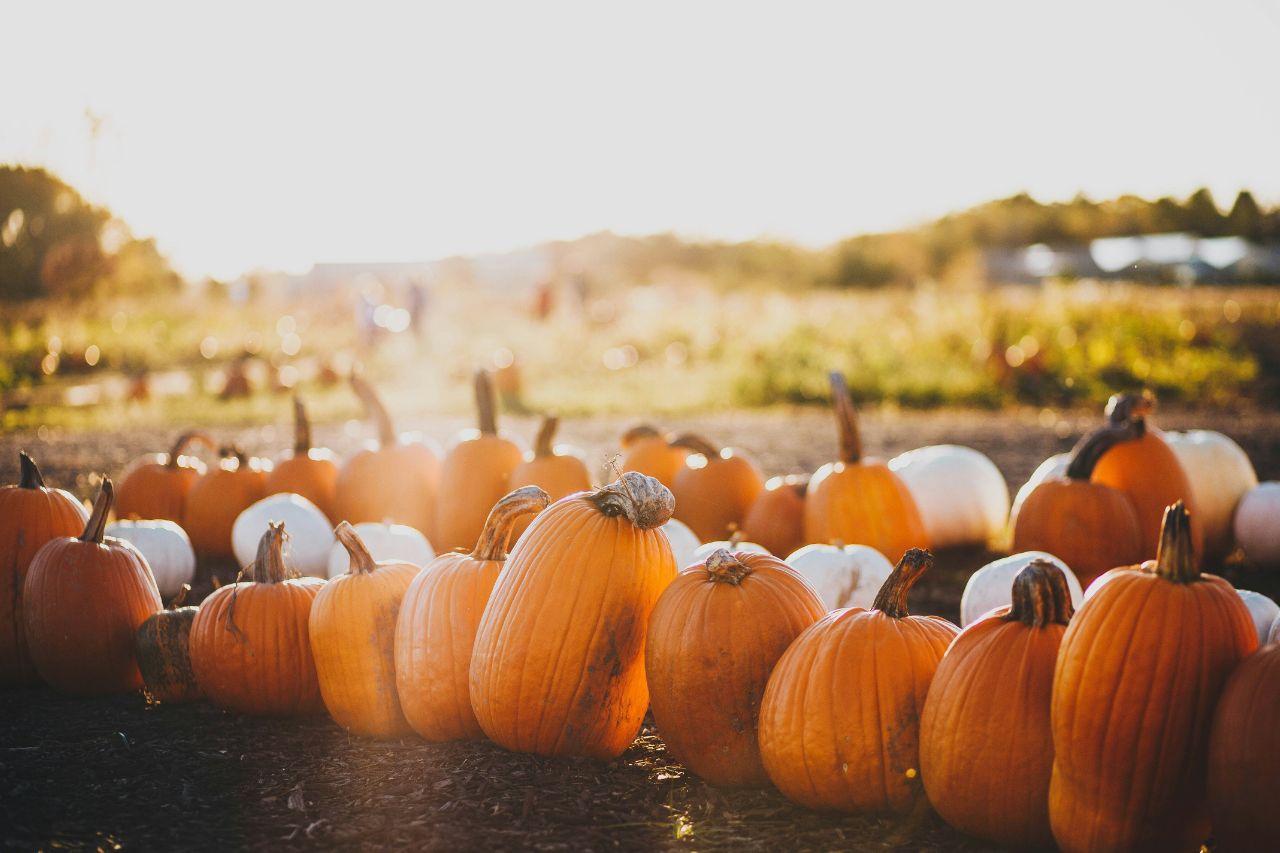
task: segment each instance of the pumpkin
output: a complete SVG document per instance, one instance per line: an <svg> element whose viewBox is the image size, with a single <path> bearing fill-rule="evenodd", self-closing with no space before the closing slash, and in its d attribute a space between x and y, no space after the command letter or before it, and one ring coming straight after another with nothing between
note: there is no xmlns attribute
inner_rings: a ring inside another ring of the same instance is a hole
<svg viewBox="0 0 1280 853"><path fill-rule="evenodd" d="M134 634L140 625L163 606L151 572L141 554L131 544L103 536L113 499L113 485L105 478L81 537L68 536L51 539L36 554L29 567L23 586L23 617L32 662L39 677L59 692L74 696L94 696L135 690L143 686L134 649Z"/></svg>
<svg viewBox="0 0 1280 853"><path fill-rule="evenodd" d="M189 634L199 607L192 606L182 607L181 603L191 587L184 584L171 608L151 614L139 627L134 636L135 653L146 693L154 701L165 703L182 703L196 701L204 697L192 670L189 651Z"/></svg>
<svg viewBox="0 0 1280 853"><path fill-rule="evenodd" d="M200 476L192 486L187 496L182 525L198 555L214 557L231 557L234 553L232 531L235 521L242 512L265 495L265 475L260 460L247 457L238 447L226 446L220 450L220 465Z"/></svg>
<svg viewBox="0 0 1280 853"><path fill-rule="evenodd" d="M1098 459L1114 447L1133 440L1138 428L1132 425L1103 426L1083 438L1073 451L1072 459L1064 477L1046 479L1028 496L1012 519L1012 551L1047 551L1070 566L1084 586L1111 567L1139 562L1144 554L1141 528L1134 505L1126 494L1091 479Z"/></svg>
<svg viewBox="0 0 1280 853"><path fill-rule="evenodd" d="M424 536L415 528L406 525L366 523L353 525L354 530L375 562L393 561L412 564L419 567L426 566L435 556L434 550ZM326 571L329 579L348 572L351 565L351 553L341 541L335 541L330 549Z"/></svg>
<svg viewBox="0 0 1280 853"><path fill-rule="evenodd" d="M1240 499L1258 484L1257 475L1246 453L1234 440L1219 432L1204 430L1192 430L1185 432L1166 432L1164 437L1187 473L1200 515L1204 532L1205 556L1213 560L1222 560L1236 547L1232 521Z"/></svg>
<svg viewBox="0 0 1280 853"><path fill-rule="evenodd" d="M339 469L335 455L326 448L316 448L312 446L310 425L303 401L296 395L293 400L295 420L293 453L276 461L265 482L265 495L285 493L299 494L312 502L333 522L337 522L336 507Z"/></svg>
<svg viewBox="0 0 1280 853"><path fill-rule="evenodd" d="M18 485L0 487L0 686L34 683L37 679L27 646L22 609L22 593L27 572L32 560L43 545L55 538L74 535L83 530L89 514L73 495L60 489L46 487L36 463L24 452L20 452L20 481Z"/></svg>
<svg viewBox="0 0 1280 853"><path fill-rule="evenodd" d="M1258 646L1247 608L1227 581L1200 572L1193 548L1190 520L1181 502L1167 510L1157 560L1138 567L1115 569L1079 610L1063 638L1054 678L1052 709L1054 767L1050 791L1050 817L1055 838L1064 851L1133 850L1197 850L1210 831L1204 796L1209 730L1214 709L1230 671Z"/></svg>
<svg viewBox="0 0 1280 853"><path fill-rule="evenodd" d="M1012 605L991 613L960 632L942 659L929 687L920 724L920 768L925 791L932 806L947 823L965 833L1016 849L1053 847L1047 801L1054 757L1050 715L1054 668L1064 632L1074 610L1065 572L1052 562L1036 558L1020 570L1013 583Z"/></svg>
<svg viewBox="0 0 1280 853"><path fill-rule="evenodd" d="M191 628L189 648L191 663L198 685L213 703L239 714L285 716L314 713L323 709L308 629L312 604L324 582L311 577L291 577L284 562L285 524L273 521L261 538L257 557L247 571L249 579L220 587L204 600Z"/></svg>
<svg viewBox="0 0 1280 853"><path fill-rule="evenodd" d="M906 486L915 502L930 546L935 549L971 545L989 545L996 542L1003 534L1010 507L1008 486L1002 473L988 457L973 448L954 445L933 445L909 451L890 459L888 466Z"/></svg>
<svg viewBox="0 0 1280 853"><path fill-rule="evenodd" d="M424 440L420 434L399 434L387 410L371 385L360 376L352 375L349 383L378 427L379 441L350 456L339 472L336 490L336 516L351 523L393 521L415 527L434 543L435 514L440 475L440 458L438 448Z"/></svg>
<svg viewBox="0 0 1280 853"><path fill-rule="evenodd" d="M1204 539L1198 506L1186 471L1160 431L1150 422L1149 415L1154 408L1154 398L1149 395L1124 394L1112 396L1105 411L1111 424L1133 423L1137 428L1136 440L1118 443L1101 455L1093 469L1092 480L1120 491L1130 498L1136 511L1142 535L1141 559L1151 559L1155 554L1159 543L1162 519L1165 509L1179 500L1183 501L1189 513L1194 554L1198 561L1203 553ZM1059 554L1079 571L1079 567L1064 555Z"/></svg>
<svg viewBox="0 0 1280 853"><path fill-rule="evenodd" d="M470 553L452 552L440 556L415 577L406 593L397 622L395 640L395 674L402 710L411 728L425 739L438 742L481 738L482 732L470 705L469 670L477 628L490 595L505 562L515 522L519 517L543 511L550 503L547 493L535 486L524 486L501 498L492 509L476 546Z"/></svg>
<svg viewBox="0 0 1280 853"><path fill-rule="evenodd" d="M233 525L232 536L235 557L240 566L250 566L272 521L284 523L292 535L285 538L283 555L287 566L300 574L324 579L329 575L329 552L335 541L332 528L322 511L307 499L295 494L276 494L259 500L239 515Z"/></svg>
<svg viewBox="0 0 1280 853"><path fill-rule="evenodd" d="M167 520L127 520L113 523L106 527L105 534L130 543L142 554L151 570L159 592L163 600L168 600L179 594L194 579L196 567L196 557L190 541L185 531L175 522Z"/></svg>
<svg viewBox="0 0 1280 853"><path fill-rule="evenodd" d="M1259 567L1270 569L1280 568L1280 482L1264 482L1255 487L1242 498L1237 508L1233 525L1236 539L1246 558Z"/></svg>
<svg viewBox="0 0 1280 853"><path fill-rule="evenodd" d="M654 721L671 756L712 785L763 785L769 782L760 758L756 732L761 699L773 666L797 636L826 613L813 589L787 565L772 555L718 549L701 562L684 569L662 594L651 613L645 651L645 668Z"/></svg>
<svg viewBox="0 0 1280 853"><path fill-rule="evenodd" d="M759 554L769 554L770 552L760 544L753 542L743 541L743 534L741 530L733 530L728 540L720 540L701 544L694 550L691 561L688 565L703 563L714 553L719 550L727 550L734 553L739 552Z"/></svg>
<svg viewBox="0 0 1280 853"><path fill-rule="evenodd" d="M481 534L488 513L493 505L508 492L512 473L523 462L523 453L516 444L498 434L496 416L496 403L489 373L481 369L475 375L475 394L479 420L479 431L464 431L459 441L446 455L441 475L440 498L437 505L436 524L436 537L431 537L434 545L441 551L471 547Z"/></svg>
<svg viewBox="0 0 1280 853"><path fill-rule="evenodd" d="M478 626L469 675L472 707L483 733L504 748L550 756L579 755L608 760L619 756L636 737L648 705L643 653L648 621L655 601L677 571L668 541L658 528L672 515L675 503L670 491L654 478L627 471L617 481L596 491L569 496L542 511L517 545L500 574Z"/></svg>
<svg viewBox="0 0 1280 853"><path fill-rule="evenodd" d="M965 627L977 621L994 609L1011 605L1015 580L1022 570L1035 561L1048 561L1062 571L1068 587L1073 608L1080 606L1084 598L1081 583L1067 564L1051 554L1043 551L1030 551L1015 554L989 562L973 573L966 583L960 603L961 626Z"/></svg>
<svg viewBox="0 0 1280 853"><path fill-rule="evenodd" d="M1280 616L1280 605L1267 596L1257 592L1245 590L1236 590L1249 612L1257 634L1259 645L1265 645L1268 641L1272 626Z"/></svg>
<svg viewBox="0 0 1280 853"><path fill-rule="evenodd" d="M702 541L724 540L741 525L753 502L764 489L765 480L755 463L741 451L733 448L719 448L701 436L689 433L681 436L672 443L693 451L685 460L685 465L677 472L672 490L676 503L676 517L687 524Z"/></svg>
<svg viewBox="0 0 1280 853"><path fill-rule="evenodd" d="M1208 766L1208 796L1215 841L1213 849L1222 853L1248 853L1275 848L1280 832L1280 812L1275 808L1274 793L1280 786L1280 766L1275 759L1280 753L1280 645L1273 644L1250 656L1232 672L1215 710L1210 739Z"/></svg>
<svg viewBox="0 0 1280 853"><path fill-rule="evenodd" d="M182 523L187 495L199 476L205 473L205 465L197 458L184 455L192 444L199 443L211 449L216 446L208 435L199 431L189 431L179 436L168 454L151 454L134 461L120 478L115 510L118 518L164 519Z"/></svg>
<svg viewBox="0 0 1280 853"><path fill-rule="evenodd" d="M672 550L677 567L683 567L691 565L695 562L694 554L702 543L687 525L675 518L671 518L660 528L667 537Z"/></svg>
<svg viewBox="0 0 1280 853"><path fill-rule="evenodd" d="M544 417L535 441L534 448L512 472L509 481L509 488L513 490L528 485L538 486L547 493L552 501L580 491L591 489L591 478L579 452L565 445L555 446L554 440L559 421L555 416L548 415ZM532 521L532 516L523 513L516 521L512 534L517 540Z"/></svg>
<svg viewBox="0 0 1280 853"><path fill-rule="evenodd" d="M759 744L766 773L785 797L809 808L853 812L911 812L923 795L919 778L918 721L933 673L959 629L940 617L909 616L906 606L908 590L933 562L927 551L909 548L879 592L871 610L855 608L833 611L802 633L781 657L768 681L760 711Z"/></svg>
<svg viewBox="0 0 1280 853"><path fill-rule="evenodd" d="M409 734L410 728L402 713L396 687L394 645L397 616L406 591L421 567L398 561L376 562L351 524L342 521L335 530L336 539L349 551L351 571L329 580L316 596L311 608L308 629L316 673L325 707L337 723L355 734L386 738Z"/></svg>
<svg viewBox="0 0 1280 853"><path fill-rule="evenodd" d="M811 479L805 502L805 538L810 543L828 544L838 541L864 544L894 559L910 548L927 545L927 535L913 497L903 481L881 460L863 457L856 414L843 374L831 372L830 380L841 448L839 461L821 466Z"/></svg>
<svg viewBox="0 0 1280 853"><path fill-rule="evenodd" d="M809 481L807 476L790 475L771 478L749 508L741 526L744 536L753 542L757 542L775 556L782 557L793 552L805 544L804 527L804 500Z"/></svg>
<svg viewBox="0 0 1280 853"><path fill-rule="evenodd" d="M1039 465L1017 492L1013 500L1010 510L1010 519L1015 518L1025 500L1040 483L1050 479L1057 479L1064 476L1072 458L1072 452L1065 452L1051 455Z"/></svg>
<svg viewBox="0 0 1280 853"><path fill-rule="evenodd" d="M691 452L689 448L671 443L671 437L650 425L644 424L631 428L621 438L622 453L621 471L634 471L656 478L669 489L674 489L676 475L684 466L686 458Z"/></svg>
<svg viewBox="0 0 1280 853"><path fill-rule="evenodd" d="M845 545L837 543L833 545L815 544L804 546L788 556L785 561L817 591L827 610L851 607L870 608L878 592L893 570L894 564L874 548L861 545Z"/></svg>

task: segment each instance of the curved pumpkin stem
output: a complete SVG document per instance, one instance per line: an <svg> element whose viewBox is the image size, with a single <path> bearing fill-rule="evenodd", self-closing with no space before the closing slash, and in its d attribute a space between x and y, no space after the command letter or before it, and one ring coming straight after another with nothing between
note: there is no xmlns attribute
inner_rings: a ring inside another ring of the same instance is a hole
<svg viewBox="0 0 1280 853"><path fill-rule="evenodd" d="M658 437L664 437L664 434L654 426L649 424L640 424L629 429L621 436L620 443L621 447L627 448L632 444L642 439Z"/></svg>
<svg viewBox="0 0 1280 853"><path fill-rule="evenodd" d="M751 574L752 570L727 549L718 549L705 561L705 568L712 582L729 584L735 586L740 584L744 578Z"/></svg>
<svg viewBox="0 0 1280 853"><path fill-rule="evenodd" d="M909 615L907 604L908 593L917 580L930 568L933 562L933 555L925 549L913 548L907 550L890 575L879 590L871 608L894 618L903 618Z"/></svg>
<svg viewBox="0 0 1280 853"><path fill-rule="evenodd" d="M296 395L293 397L294 419L294 455L298 457L306 457L312 448L311 429L305 406L300 396Z"/></svg>
<svg viewBox="0 0 1280 853"><path fill-rule="evenodd" d="M1200 570L1194 552L1191 535L1190 515L1181 499L1165 510L1156 560L1156 574L1167 580L1178 583L1192 583L1200 578Z"/></svg>
<svg viewBox="0 0 1280 853"><path fill-rule="evenodd" d="M690 432L681 434L670 442L670 446L686 448L696 453L701 454L711 460L719 457L721 449L705 437L699 434Z"/></svg>
<svg viewBox="0 0 1280 853"><path fill-rule="evenodd" d="M284 522L269 522L268 529L260 540L256 557L251 569L252 581L260 583L279 583L289 578L283 555L283 547L289 536L285 529Z"/></svg>
<svg viewBox="0 0 1280 853"><path fill-rule="evenodd" d="M234 458L236 461L236 468L231 470L238 471L247 467L248 462L248 458L242 448L234 444L223 445L219 449L219 456L221 461L225 463L226 461Z"/></svg>
<svg viewBox="0 0 1280 853"><path fill-rule="evenodd" d="M350 574L367 574L376 570L377 564L362 539L352 525L344 520L334 530L335 536L349 553Z"/></svg>
<svg viewBox="0 0 1280 853"><path fill-rule="evenodd" d="M487 370L481 369L476 371L474 382L475 386L475 400L477 409L479 428L482 435L497 435L496 400L491 377Z"/></svg>
<svg viewBox="0 0 1280 853"><path fill-rule="evenodd" d="M191 444L199 443L211 449L216 447L215 441L206 433L199 430L192 430L183 433L178 437L168 455L166 466L170 468L178 468L180 458Z"/></svg>
<svg viewBox="0 0 1280 853"><path fill-rule="evenodd" d="M665 524L671 517L675 508L675 499L670 490L655 478L631 471L624 473L613 483L587 495L586 499L590 501L606 516L624 516L636 527L642 529L653 529Z"/></svg>
<svg viewBox="0 0 1280 853"><path fill-rule="evenodd" d="M19 451L20 461L20 478L19 487L26 489L35 489L45 487L44 480L34 460L24 451Z"/></svg>
<svg viewBox="0 0 1280 853"><path fill-rule="evenodd" d="M92 512L80 539L85 542L102 544L108 517L114 500L114 488L112 482L109 478L104 478L98 495L95 501Z"/></svg>
<svg viewBox="0 0 1280 853"><path fill-rule="evenodd" d="M1145 390L1140 394L1129 393L1112 395L1109 399L1105 409L1105 413L1110 423L1115 424L1127 423L1133 421L1141 421L1153 412L1155 407L1155 397L1149 390Z"/></svg>
<svg viewBox="0 0 1280 853"><path fill-rule="evenodd" d="M1125 421L1118 423L1110 423L1096 429L1082 437L1072 449L1072 455L1065 474L1068 479L1079 481L1090 481L1095 466L1104 454L1117 444L1141 438L1145 431L1144 421Z"/></svg>
<svg viewBox="0 0 1280 853"><path fill-rule="evenodd" d="M559 420L557 416L548 414L544 416L535 440L534 451L535 458L554 457L554 439L558 428Z"/></svg>
<svg viewBox="0 0 1280 853"><path fill-rule="evenodd" d="M353 373L349 378L349 383L366 410L367 416L374 420L377 426L379 435L379 442L382 447L394 447L398 442L398 434L395 428L394 423L388 411L373 387L360 375Z"/></svg>
<svg viewBox="0 0 1280 853"><path fill-rule="evenodd" d="M470 555L472 559L480 561L502 561L506 559L511 532L515 521L520 516L539 513L550 504L549 495L538 486L531 485L516 489L506 495L495 504L488 515L480 536Z"/></svg>
<svg viewBox="0 0 1280 853"><path fill-rule="evenodd" d="M838 371L832 371L829 375L832 398L832 403L838 426L840 446L840 461L846 464L855 464L861 461L863 450L857 415L844 375Z"/></svg>
<svg viewBox="0 0 1280 853"><path fill-rule="evenodd" d="M191 592L191 587L190 583L184 583L177 594L168 606L168 610L178 610Z"/></svg>
<svg viewBox="0 0 1280 853"><path fill-rule="evenodd" d="M1011 610L1002 618L1008 622L1019 621L1030 627L1037 628L1052 624L1067 625L1074 612L1065 574L1056 564L1042 558L1036 558L1020 571L1013 581Z"/></svg>

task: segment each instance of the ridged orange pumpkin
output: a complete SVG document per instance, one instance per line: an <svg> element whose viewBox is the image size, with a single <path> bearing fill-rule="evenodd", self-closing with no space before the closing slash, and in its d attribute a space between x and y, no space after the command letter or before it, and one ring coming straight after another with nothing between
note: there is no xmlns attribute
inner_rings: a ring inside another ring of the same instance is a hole
<svg viewBox="0 0 1280 853"><path fill-rule="evenodd" d="M441 476L440 499L437 506L436 531L438 537L431 540L437 551L470 548L480 536L488 513L494 504L509 491L512 472L523 462L523 452L516 444L498 434L494 393L489 372L482 369L475 374L475 396L480 430L464 432L455 446L446 453Z"/></svg>
<svg viewBox="0 0 1280 853"><path fill-rule="evenodd" d="M636 737L648 705L643 655L648 622L655 601L676 573L674 558L661 526L673 513L672 494L654 478L627 471L617 482L596 491L567 497L543 511L519 542L501 572L478 627L470 670L471 703L481 728L492 741L508 749L551 756L578 755L608 760L619 756Z"/></svg>
<svg viewBox="0 0 1280 853"><path fill-rule="evenodd" d="M120 478L115 504L116 516L121 519L169 520L182 524L186 497L199 476L205 473L205 465L197 458L183 454L195 442L212 449L216 446L208 435L199 431L189 431L179 436L168 454L150 454L135 461Z"/></svg>
<svg viewBox="0 0 1280 853"><path fill-rule="evenodd" d="M201 475L191 487L186 500L182 524L197 555L213 557L228 557L233 555L232 530L235 521L244 510L265 496L266 475L261 460L249 457L236 446L226 446L220 449L221 460L218 466Z"/></svg>
<svg viewBox="0 0 1280 853"><path fill-rule="evenodd" d="M870 611L857 608L832 611L800 635L779 660L767 684L760 711L759 742L766 773L785 797L809 808L853 812L910 812L924 795L919 776L919 718L934 671L959 629L939 616L910 616L906 606L908 590L933 562L928 551L909 549L881 588Z"/></svg>
<svg viewBox="0 0 1280 853"><path fill-rule="evenodd" d="M674 489L675 477L683 467L691 449L670 443L670 437L651 425L641 424L627 431L621 438L622 455L621 471L634 471L656 478L669 489Z"/></svg>
<svg viewBox="0 0 1280 853"><path fill-rule="evenodd" d="M323 709L308 630L311 606L324 582L312 577L290 577L282 557L286 533L283 523L272 523L261 539L255 562L249 570L251 579L217 588L202 604L192 626L189 646L192 667L199 685L213 703L242 714L281 716L315 713Z"/></svg>
<svg viewBox="0 0 1280 853"><path fill-rule="evenodd" d="M492 509L476 546L470 553L452 552L439 556L415 577L406 593L397 622L395 642L396 683L403 712L413 730L426 739L438 742L477 739L483 735L470 703L469 671L476 634L483 611L505 562L514 524L518 518L543 511L550 502L546 492L535 486L525 486L504 496Z"/></svg>
<svg viewBox="0 0 1280 853"><path fill-rule="evenodd" d="M1054 676L1052 707L1054 766L1050 792L1050 818L1055 838L1063 851L1196 851L1209 833L1205 786L1210 728L1215 708L1230 672L1257 647L1257 635L1246 607L1227 581L1200 572L1192 549L1189 516L1180 503L1166 511L1157 561L1109 572L1076 614L1063 639Z"/></svg>
<svg viewBox="0 0 1280 853"><path fill-rule="evenodd" d="M326 448L316 448L312 446L310 425L302 399L295 396L293 401L295 417L295 437L292 455L277 460L266 477L264 495L287 493L299 494L314 503L331 521L336 523L336 498L339 469L335 455Z"/></svg>
<svg viewBox="0 0 1280 853"><path fill-rule="evenodd" d="M1017 849L1053 847L1047 803L1053 760L1050 708L1053 677L1059 647L1074 608L1064 572L1053 563L1039 559L1031 561L1013 580L1012 606L1000 609L964 629L948 649L931 682L921 718L920 765L924 787L930 803L944 820L962 832Z"/></svg>
<svg viewBox="0 0 1280 853"><path fill-rule="evenodd" d="M81 537L58 537L46 543L31 562L23 587L23 616L32 662L40 678L58 691L71 696L93 696L135 690L143 686L134 648L134 635L140 625L163 606L152 573L140 553L129 543L103 535L113 499L112 481L105 479Z"/></svg>
<svg viewBox="0 0 1280 853"><path fill-rule="evenodd" d="M440 457L437 449L418 435L398 433L387 410L371 385L358 375L350 378L351 386L377 425L379 434L379 444L361 450L349 458L340 470L337 484L336 515L353 524L364 522L396 522L415 527L435 546L435 512L440 476Z"/></svg>
<svg viewBox="0 0 1280 853"><path fill-rule="evenodd" d="M742 523L741 530L746 540L755 542L765 547L774 555L783 559L806 544L804 528L805 497L809 482L808 476L791 475L771 478L752 504Z"/></svg>
<svg viewBox="0 0 1280 853"><path fill-rule="evenodd" d="M677 472L672 490L676 501L675 517L689 526L702 541L727 540L734 530L739 528L752 504L764 489L765 480L756 464L741 451L734 448L719 448L704 437L690 433L678 437L672 444L694 451L686 458L684 466Z"/></svg>
<svg viewBox="0 0 1280 853"><path fill-rule="evenodd" d="M191 668L189 648L189 635L199 608L194 606L180 606L191 586L184 585L170 608L154 613L144 621L135 634L135 652L146 692L153 700L165 703L183 703L196 701L204 697Z"/></svg>
<svg viewBox="0 0 1280 853"><path fill-rule="evenodd" d="M1102 573L1116 566L1139 563L1143 557L1141 528L1134 505L1126 494L1091 479L1097 460L1119 444L1134 440L1138 429L1132 425L1100 427L1077 443L1064 477L1049 477L1036 486L1015 511L1012 520L1012 548L1013 552L1042 551L1052 554L1065 562L1085 586Z"/></svg>
<svg viewBox="0 0 1280 853"><path fill-rule="evenodd" d="M510 477L509 486L512 490L531 485L539 487L549 495L551 501L591 488L591 479L587 468L581 457L570 448L554 446L554 440L559 418L549 415L544 417L532 450L521 464L514 469ZM534 516L523 514L516 521L512 531L513 538L518 538L531 523Z"/></svg>
<svg viewBox="0 0 1280 853"><path fill-rule="evenodd" d="M928 540L917 506L907 487L882 459L864 458L856 414L843 374L831 372L830 380L841 449L839 461L822 466L811 478L805 500L805 537L808 543L829 544L839 541L871 546L893 560L910 548L924 546Z"/></svg>
<svg viewBox="0 0 1280 853"><path fill-rule="evenodd" d="M311 608L308 630L320 689L325 706L335 721L353 733L375 737L397 737L411 731L400 707L395 678L394 645L396 621L405 592L422 567L398 561L375 562L354 528L344 520L335 528L335 535L350 555L350 571L329 580L317 595Z"/></svg>
<svg viewBox="0 0 1280 853"><path fill-rule="evenodd" d="M75 535L84 529L88 515L79 501L67 491L46 487L36 464L25 452L20 452L20 481L18 485L0 487L0 686L35 683L37 678L27 646L22 607L22 593L27 572L33 558L43 545L55 538Z"/></svg>
<svg viewBox="0 0 1280 853"><path fill-rule="evenodd" d="M703 562L684 569L661 595L651 614L645 652L645 665L653 717L669 753L694 773L715 785L763 785L769 783L760 756L756 733L761 699L773 666L797 636L827 612L811 587L787 565L773 556L720 549Z"/></svg>

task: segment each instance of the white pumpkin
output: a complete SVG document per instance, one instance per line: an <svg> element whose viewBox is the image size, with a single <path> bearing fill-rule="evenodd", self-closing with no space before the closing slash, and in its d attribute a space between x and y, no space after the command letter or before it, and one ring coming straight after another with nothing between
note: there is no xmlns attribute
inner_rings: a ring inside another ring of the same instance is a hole
<svg viewBox="0 0 1280 853"><path fill-rule="evenodd" d="M1258 485L1242 498L1237 506L1234 521L1234 528L1236 540L1246 557L1253 563L1261 567L1275 569L1280 567L1280 482L1266 482Z"/></svg>
<svg viewBox="0 0 1280 853"><path fill-rule="evenodd" d="M105 528L106 535L130 542L143 556L150 567L162 599L169 600L176 596L184 584L191 583L195 575L196 557L188 535L177 523L169 520L126 520L114 522Z"/></svg>
<svg viewBox="0 0 1280 853"><path fill-rule="evenodd" d="M1280 605L1267 596L1257 592L1248 590L1237 590L1240 597L1248 609L1255 625L1260 645L1266 645L1273 626L1280 617Z"/></svg>
<svg viewBox="0 0 1280 853"><path fill-rule="evenodd" d="M1084 597L1080 583L1073 571L1062 561L1049 553L1040 551L1031 551L1016 554L990 562L973 573L966 584L961 601L961 627L966 626L976 621L995 608L1012 604L1012 584L1017 575L1033 560L1038 558L1048 560L1063 570L1074 607L1079 607Z"/></svg>
<svg viewBox="0 0 1280 853"><path fill-rule="evenodd" d="M992 543L1002 537L1010 506L1009 490L1004 477L992 461L978 450L956 445L935 445L909 451L890 460L889 467L906 485L915 500L931 547L935 548Z"/></svg>
<svg viewBox="0 0 1280 853"><path fill-rule="evenodd" d="M674 555L677 568L682 569L697 562L695 553L702 543L694 532L686 524L672 517L660 529L666 534Z"/></svg>
<svg viewBox="0 0 1280 853"><path fill-rule="evenodd" d="M793 552L785 561L813 587L828 610L854 607L871 608L878 591L895 567L884 555L874 548L862 545L845 545L809 544Z"/></svg>
<svg viewBox="0 0 1280 853"><path fill-rule="evenodd" d="M1206 556L1221 558L1233 551L1235 540L1232 523L1236 508L1241 498L1258 485L1257 475L1247 455L1236 442L1219 432L1204 430L1194 430L1185 432L1169 432L1164 435L1188 476L1204 531Z"/></svg>
<svg viewBox="0 0 1280 853"><path fill-rule="evenodd" d="M718 550L723 549L733 552L742 552L749 553L770 554L769 550L756 543L747 541L719 540L705 543L698 546L693 553L691 562L687 565L692 565L703 562Z"/></svg>
<svg viewBox="0 0 1280 853"><path fill-rule="evenodd" d="M1052 478L1064 476L1071 459L1071 452L1065 452L1050 456L1039 465L1024 484L1020 487L1015 496L1010 511L1010 517L1015 516L1028 495L1041 483Z"/></svg>
<svg viewBox="0 0 1280 853"><path fill-rule="evenodd" d="M237 517L232 530L233 551L240 566L250 566L256 555L258 543L272 521L284 522L287 535L284 551L286 565L300 574L327 579L329 554L335 540L331 525L324 513L313 503L300 495L289 493L280 493L263 498L246 509Z"/></svg>
<svg viewBox="0 0 1280 853"><path fill-rule="evenodd" d="M354 529L375 561L380 563L391 561L411 564L422 567L432 560L436 554L424 535L415 528L407 525L387 523L364 522L353 525ZM335 542L330 551L327 567L328 578L332 578L348 572L350 568L350 554L341 542Z"/></svg>

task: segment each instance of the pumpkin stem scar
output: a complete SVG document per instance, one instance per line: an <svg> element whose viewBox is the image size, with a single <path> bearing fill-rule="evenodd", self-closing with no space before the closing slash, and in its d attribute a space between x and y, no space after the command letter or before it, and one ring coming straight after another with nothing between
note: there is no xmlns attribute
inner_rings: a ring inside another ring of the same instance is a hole
<svg viewBox="0 0 1280 853"><path fill-rule="evenodd" d="M705 568L711 581L721 583L727 583L735 586L740 584L744 578L751 574L752 570L728 550L723 548L715 550L706 561Z"/></svg>

